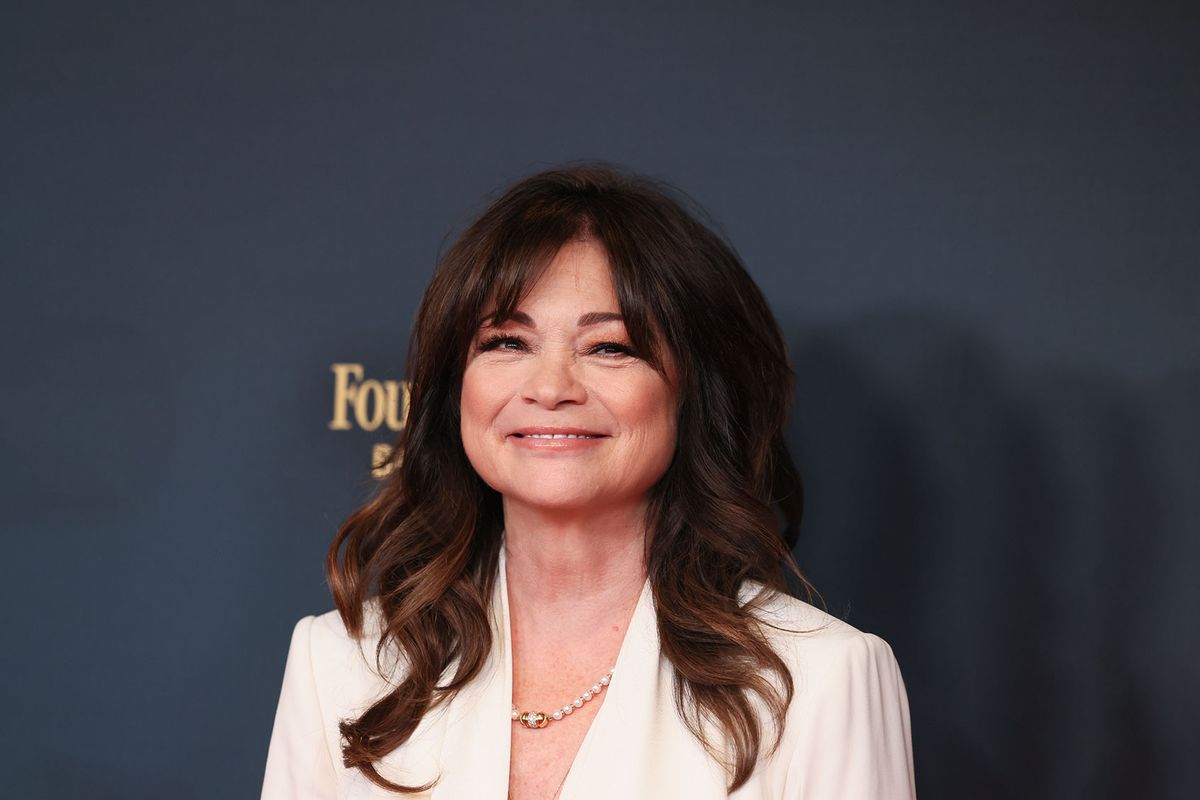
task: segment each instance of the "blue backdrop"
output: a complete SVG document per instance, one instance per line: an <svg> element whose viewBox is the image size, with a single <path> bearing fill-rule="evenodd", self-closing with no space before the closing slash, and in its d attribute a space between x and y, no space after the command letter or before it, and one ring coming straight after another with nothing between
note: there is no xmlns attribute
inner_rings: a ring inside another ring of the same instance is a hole
<svg viewBox="0 0 1200 800"><path fill-rule="evenodd" d="M403 414L403 354L413 313L441 248L507 182L566 159L603 158L673 182L707 209L768 295L792 346L799 377L792 441L810 488L798 557L835 612L892 643L910 690L918 786L922 798L1199 797L1200 513L1200 15L1192 4L1095 4L1086 15L1054 3L927 7L890 3L376 3L7 3L0 24L2 341L3 677L6 740L0 752L7 797L213 798L257 796L292 622L330 607L320 563L337 525L370 491L369 457Z"/></svg>

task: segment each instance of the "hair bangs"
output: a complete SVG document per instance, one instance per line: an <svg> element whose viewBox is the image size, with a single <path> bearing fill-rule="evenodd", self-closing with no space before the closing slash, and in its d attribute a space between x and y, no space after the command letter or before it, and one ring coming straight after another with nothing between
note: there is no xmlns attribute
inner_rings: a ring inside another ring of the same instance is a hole
<svg viewBox="0 0 1200 800"><path fill-rule="evenodd" d="M654 271L641 262L647 256L632 249L629 242L619 241L619 226L598 225L599 208L577 207L523 208L515 220L502 220L503 230L478 277L477 285L489 288L486 294L480 294L469 326L473 336L482 325L499 326L510 319L564 245L572 241L592 241L604 251L620 312L633 347L647 363L665 376L668 352L677 362L678 350L665 334L668 327L660 309L655 309L647 300L647 289ZM468 346L464 343L460 351L465 357Z"/></svg>

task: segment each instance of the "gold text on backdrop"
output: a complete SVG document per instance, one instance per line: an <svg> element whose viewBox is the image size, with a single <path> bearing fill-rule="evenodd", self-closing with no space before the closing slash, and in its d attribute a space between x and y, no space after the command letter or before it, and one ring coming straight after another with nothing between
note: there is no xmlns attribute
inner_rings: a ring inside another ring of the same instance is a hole
<svg viewBox="0 0 1200 800"><path fill-rule="evenodd" d="M333 363L330 368L334 376L333 416L328 425L329 429L337 431L349 431L357 428L366 431L374 431L383 426L392 431L398 431L403 428L408 414L410 395L409 387L406 381L364 379L365 372L362 363ZM371 464L373 476L380 478L390 471L391 465L386 463L391 455L391 444L377 443L372 448Z"/></svg>

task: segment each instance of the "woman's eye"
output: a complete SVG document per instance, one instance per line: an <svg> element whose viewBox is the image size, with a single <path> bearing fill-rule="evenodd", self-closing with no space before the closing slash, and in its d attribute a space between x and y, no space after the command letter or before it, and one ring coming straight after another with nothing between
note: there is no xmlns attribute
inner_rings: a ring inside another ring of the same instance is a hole
<svg viewBox="0 0 1200 800"><path fill-rule="evenodd" d="M633 352L628 346L614 342L606 342L595 345L591 352L603 355L613 356L617 355L632 356Z"/></svg>
<svg viewBox="0 0 1200 800"><path fill-rule="evenodd" d="M490 351L495 350L505 352L515 352L525 347L524 341L516 337L508 336L494 336L483 341L479 346L479 351Z"/></svg>

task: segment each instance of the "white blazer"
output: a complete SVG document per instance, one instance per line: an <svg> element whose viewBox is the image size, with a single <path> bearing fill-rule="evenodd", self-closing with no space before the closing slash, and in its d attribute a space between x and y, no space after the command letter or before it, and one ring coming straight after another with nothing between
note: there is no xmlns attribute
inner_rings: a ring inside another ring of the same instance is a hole
<svg viewBox="0 0 1200 800"><path fill-rule="evenodd" d="M559 800L679 798L683 800L912 800L915 790L907 696L896 660L885 640L855 628L798 599L776 594L758 614L766 621L802 634L765 630L792 673L795 689L780 747L773 756L761 758L748 782L731 795L726 792L727 776L677 716L670 663L660 654L652 594L647 580L619 652L611 683L560 789ZM355 718L392 685L374 669L378 619L368 615L368 633L360 643L348 636L337 612L302 618L294 628L266 765L262 800L379 800L402 797L373 786L358 770L342 767L339 719ZM386 778L413 786L441 776L430 792L413 796L444 800L501 800L507 796L510 753L512 664L503 547L492 605L494 648L481 674L446 704L423 719L410 739L376 765ZM384 673L394 673L395 658L385 662Z"/></svg>

